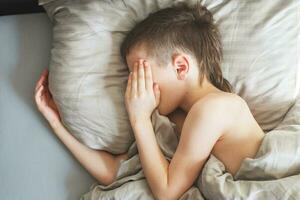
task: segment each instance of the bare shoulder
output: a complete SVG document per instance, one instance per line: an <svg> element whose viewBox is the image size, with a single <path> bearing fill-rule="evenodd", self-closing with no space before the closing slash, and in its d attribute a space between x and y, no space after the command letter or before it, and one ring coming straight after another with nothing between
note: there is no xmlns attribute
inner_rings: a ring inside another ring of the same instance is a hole
<svg viewBox="0 0 300 200"><path fill-rule="evenodd" d="M209 111L209 110L213 110L218 111L216 110L224 111L234 109L240 109L246 105L247 105L246 101L241 97L238 95L233 93L221 92L219 93L212 93L207 95L203 98L196 102L197 106L196 104L197 109L201 109Z"/></svg>
<svg viewBox="0 0 300 200"><path fill-rule="evenodd" d="M222 92L218 92L220 93L211 93L207 95L203 98L199 100L199 104L201 101L202 103L208 105L206 104L211 104L230 105L228 104L237 105L241 105L245 103L245 100L241 97L238 95L234 93Z"/></svg>
<svg viewBox="0 0 300 200"><path fill-rule="evenodd" d="M249 107L248 106L245 100L237 94L224 92L219 92L221 93L212 93L207 95L203 98L199 100L192 106L191 111L194 110L193 112L201 113L202 116L210 118L210 120L213 120L212 123L216 123L226 125L228 125L232 123L241 112L242 112Z"/></svg>

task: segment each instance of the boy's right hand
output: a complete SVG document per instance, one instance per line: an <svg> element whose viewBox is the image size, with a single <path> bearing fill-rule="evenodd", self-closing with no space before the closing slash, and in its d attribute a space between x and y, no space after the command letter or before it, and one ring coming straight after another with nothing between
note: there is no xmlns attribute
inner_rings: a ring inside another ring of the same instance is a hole
<svg viewBox="0 0 300 200"><path fill-rule="evenodd" d="M42 73L39 79L36 84L35 91L35 101L39 111L40 111L50 124L51 125L53 125L61 123L61 119L56 105L48 88L48 73L49 73L48 69L45 69Z"/></svg>

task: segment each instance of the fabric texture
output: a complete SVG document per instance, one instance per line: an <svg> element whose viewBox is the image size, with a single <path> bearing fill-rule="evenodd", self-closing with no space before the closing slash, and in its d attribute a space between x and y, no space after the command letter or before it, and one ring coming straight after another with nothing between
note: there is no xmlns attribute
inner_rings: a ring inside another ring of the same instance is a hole
<svg viewBox="0 0 300 200"><path fill-rule="evenodd" d="M128 118L124 102L124 96L128 75L128 70L120 58L119 51L120 45L126 34L139 21L152 12L172 5L180 1L162 0L152 0L102 1L54 0L52 1L40 1L54 25L53 34L53 44L50 63L49 86L57 104L65 126L72 132L76 138L91 148L104 150L114 153L124 153L134 141L134 136ZM297 2L291 0L287 1L252 1L246 2L224 1L202 1L202 4L208 7L214 15L215 20L220 29L224 50L224 59L222 67L224 77L233 85L234 91L246 100L255 118L264 131L270 131L278 125L295 100L299 90L299 36L299 30ZM197 0L185 1L191 5Z"/></svg>
<svg viewBox="0 0 300 200"><path fill-rule="evenodd" d="M94 184L81 199L154 199L146 182L140 163L133 135L124 105L124 95L129 71L121 61L119 53L119 48L123 38L134 25L152 12L175 4L181 1L165 0L128 0L118 1L108 0L98 1L94 0L86 1L53 0L51 1L40 1L54 25L49 78L50 89L59 108L64 124L79 140L91 148L102 149L114 153L122 153L128 150L130 159L122 162L115 182L108 186ZM293 140L298 141L299 125L299 103L295 103L299 96L299 44L299 2L294 0L236 1L220 0L216 1L208 0L199 1L214 14L214 18L221 32L224 52L224 59L222 65L223 76L233 85L234 92L246 100L252 113L259 124L268 135L260 149L259 155L269 156L275 156L270 147L273 141L277 149L283 145L278 138L283 134L288 138L286 142ZM181 199L197 199L210 198L215 195L221 198L229 190L223 190L229 187L233 193L235 189L240 189L244 196L247 191L251 191L250 199L254 197L261 198L252 181L245 178L245 172L250 170L253 165L246 159L241 167L239 176L243 181L237 181L231 180L230 174L223 171L222 163L212 155L206 164L195 185L184 194ZM157 109L151 117L157 140L166 158L170 160L175 152L178 140L174 131L174 124L166 117L158 114ZM285 183L279 181L292 175L285 173L276 168L281 164L275 164L271 170L275 173L281 174L278 181L273 181L275 185ZM257 181L269 179L264 173L260 179L252 173L249 178ZM286 150L295 153L299 153L298 147L293 146ZM295 164L293 174L298 172L297 159L291 165ZM187 4L194 4L198 0L186 0ZM248 182L241 188L235 186L245 181ZM296 198L295 191L295 186L290 192ZM270 162L275 159L271 157L264 162ZM213 182L209 182L209 177L214 177ZM269 187L264 187L260 190L272 189ZM207 192L200 193L207 188ZM290 145L299 144L295 142ZM261 172L265 172L262 167Z"/></svg>
<svg viewBox="0 0 300 200"><path fill-rule="evenodd" d="M300 108L300 98L293 108L295 108L288 114L295 115L296 124L290 124L282 128L278 128L271 131L266 134L255 158L245 158L240 168L234 177L225 171L225 167L222 162L212 155L211 155L202 172L201 176L197 181L197 185L201 191L203 191L205 197L209 199L293 199L300 199L300 118L299 114Z"/></svg>

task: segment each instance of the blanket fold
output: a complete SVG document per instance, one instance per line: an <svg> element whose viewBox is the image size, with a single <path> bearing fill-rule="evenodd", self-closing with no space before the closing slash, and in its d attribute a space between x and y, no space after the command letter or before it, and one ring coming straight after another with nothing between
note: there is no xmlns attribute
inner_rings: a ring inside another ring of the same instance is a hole
<svg viewBox="0 0 300 200"><path fill-rule="evenodd" d="M285 127L284 131L274 129L266 134L258 151L255 158L245 158L234 178L230 173L226 172L224 164L213 155L211 154L192 187L181 196L180 200L184 200L191 199L195 200L210 199L300 199L300 128L296 132L293 125L291 132ZM110 185L106 186L95 184L91 186L90 191L82 196L80 200L121 199L154 199L146 180L139 159L136 143L134 142L128 151L129 159L121 161L121 165L118 172L116 181ZM167 117L160 115L156 109L151 117L155 134L158 141L159 145L167 160L170 161L176 149L179 139L174 125Z"/></svg>

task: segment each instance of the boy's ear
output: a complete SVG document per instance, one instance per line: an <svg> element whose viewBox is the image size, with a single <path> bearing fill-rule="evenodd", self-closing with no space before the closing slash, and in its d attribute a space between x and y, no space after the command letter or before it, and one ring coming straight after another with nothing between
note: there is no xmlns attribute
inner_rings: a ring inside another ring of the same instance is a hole
<svg viewBox="0 0 300 200"><path fill-rule="evenodd" d="M180 80L184 80L186 77L189 70L189 62L187 56L184 54L178 53L180 54L174 54L172 57L172 63L177 75L177 78Z"/></svg>

